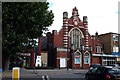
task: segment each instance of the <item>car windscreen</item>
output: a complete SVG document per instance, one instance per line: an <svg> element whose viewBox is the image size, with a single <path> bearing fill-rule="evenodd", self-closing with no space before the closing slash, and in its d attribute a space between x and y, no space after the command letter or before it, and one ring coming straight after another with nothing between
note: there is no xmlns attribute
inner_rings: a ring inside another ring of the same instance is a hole
<svg viewBox="0 0 120 80"><path fill-rule="evenodd" d="M101 65L93 65L90 67L99 67Z"/></svg>
<svg viewBox="0 0 120 80"><path fill-rule="evenodd" d="M120 69L118 68L107 68L108 73L120 74Z"/></svg>
<svg viewBox="0 0 120 80"><path fill-rule="evenodd" d="M94 68L92 69L88 71L93 73L94 72L96 72L97 68Z"/></svg>

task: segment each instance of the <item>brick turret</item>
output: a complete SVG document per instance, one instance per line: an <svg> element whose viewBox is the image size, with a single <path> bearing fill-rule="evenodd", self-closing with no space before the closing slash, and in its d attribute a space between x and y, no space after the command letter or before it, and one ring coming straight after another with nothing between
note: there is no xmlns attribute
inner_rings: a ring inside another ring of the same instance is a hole
<svg viewBox="0 0 120 80"><path fill-rule="evenodd" d="M67 48L68 46L68 14L69 13L65 12L63 14L63 46Z"/></svg>
<svg viewBox="0 0 120 80"><path fill-rule="evenodd" d="M88 50L89 46L88 45L88 25L87 16L84 16L83 19L84 31L85 36L84 41L85 45L85 49Z"/></svg>

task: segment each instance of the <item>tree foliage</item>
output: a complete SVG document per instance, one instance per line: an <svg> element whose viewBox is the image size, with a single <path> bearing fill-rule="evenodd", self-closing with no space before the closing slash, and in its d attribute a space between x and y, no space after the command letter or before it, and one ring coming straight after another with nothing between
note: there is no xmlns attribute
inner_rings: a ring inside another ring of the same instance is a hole
<svg viewBox="0 0 120 80"><path fill-rule="evenodd" d="M47 2L6 2L2 3L2 49L3 55L9 55L13 56L14 54L15 53L21 51L27 47L31 48L37 42L33 39L40 37L43 32L43 31L47 30L47 29L53 22L54 15L53 15L52 11L49 11L48 8L49 3Z"/></svg>

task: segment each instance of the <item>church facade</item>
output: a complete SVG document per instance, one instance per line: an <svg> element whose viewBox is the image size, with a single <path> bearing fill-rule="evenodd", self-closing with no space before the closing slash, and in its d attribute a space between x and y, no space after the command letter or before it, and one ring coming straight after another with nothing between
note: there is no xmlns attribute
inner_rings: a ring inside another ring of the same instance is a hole
<svg viewBox="0 0 120 80"><path fill-rule="evenodd" d="M102 41L97 32L96 31L95 35L91 36L88 31L88 20L87 16L83 16L83 20L82 21L79 17L79 14L77 8L73 8L71 17L69 18L68 19L68 14L67 12L63 12L63 25L58 33L57 30L53 30L52 33L50 32L47 33L46 36L39 37L39 44L37 48L29 50L23 53L17 53L19 60L17 58L16 63L17 63L21 62L23 66L23 61L27 65L23 67L34 67L34 64L36 67L40 67L42 66L46 67L47 66L55 68L65 68L84 69L88 69L91 65L92 64L98 64L103 65L116 64L116 57L115 55L105 54L105 45L107 44L102 43ZM4 55L2 58L3 67L4 67L5 59L6 59ZM11 59L13 60L15 59ZM13 62L15 61L11 61ZM104 37L103 38L104 40Z"/></svg>
<svg viewBox="0 0 120 80"><path fill-rule="evenodd" d="M67 68L65 67L74 68L90 68L88 67L92 64L102 64L102 47L103 47L99 39L95 36L91 36L88 31L88 23L87 16L83 16L83 22L79 17L79 16L77 8L75 7L72 12L72 16L69 18L68 19L68 14L67 12L63 12L63 26L62 26L60 31L58 33L57 30L53 30L52 33L48 32L46 36L47 36L48 54L48 65L51 66L58 68ZM96 34L97 36L97 33Z"/></svg>

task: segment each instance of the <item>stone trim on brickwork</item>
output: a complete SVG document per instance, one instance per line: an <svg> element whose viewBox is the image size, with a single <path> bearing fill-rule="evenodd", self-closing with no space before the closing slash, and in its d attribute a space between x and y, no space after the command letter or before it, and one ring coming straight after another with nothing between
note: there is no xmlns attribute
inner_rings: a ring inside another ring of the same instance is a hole
<svg viewBox="0 0 120 80"><path fill-rule="evenodd" d="M68 34L70 36L71 31L74 31L72 30L77 29L79 32L80 30L81 35L82 33L82 38L84 38L83 32L79 29L79 28L75 27L71 29Z"/></svg>
<svg viewBox="0 0 120 80"><path fill-rule="evenodd" d="M87 52L89 55L89 63L88 63L90 67L91 61L91 55L87 50L84 54L84 56ZM85 56L84 57L85 59Z"/></svg>
<svg viewBox="0 0 120 80"><path fill-rule="evenodd" d="M57 52L67 52L67 48L59 47L57 47ZM70 51L69 48L68 51Z"/></svg>

